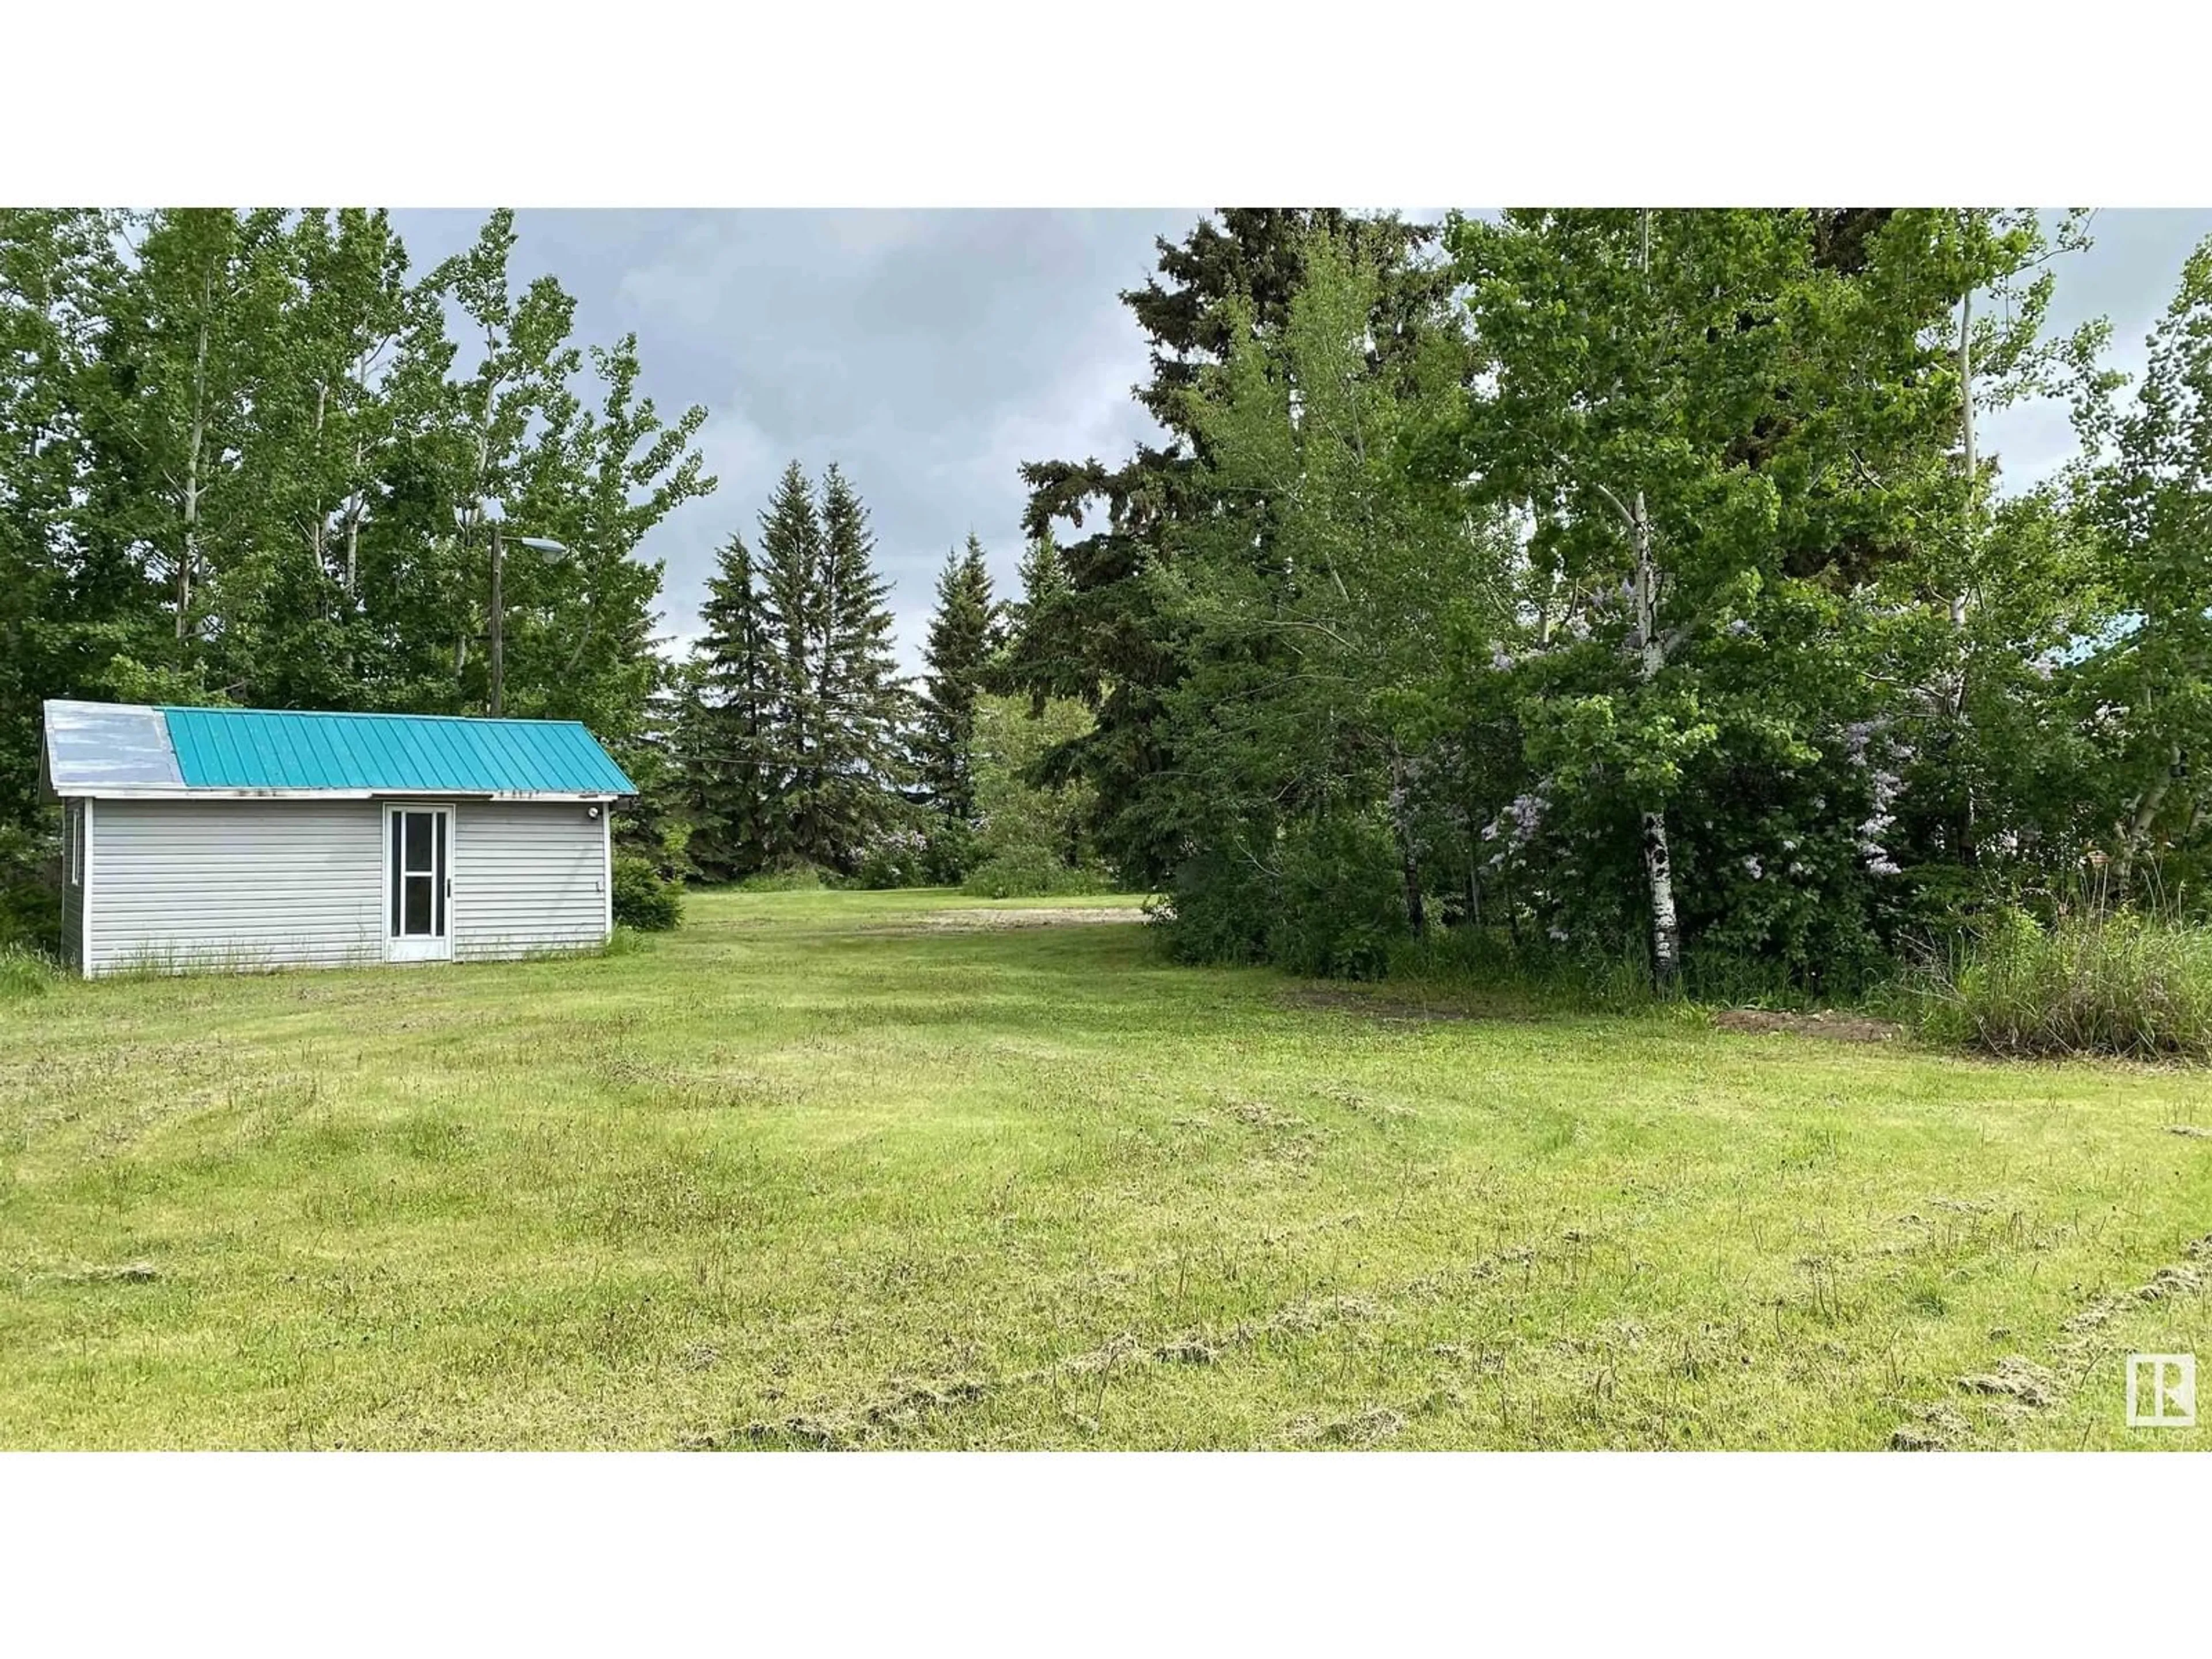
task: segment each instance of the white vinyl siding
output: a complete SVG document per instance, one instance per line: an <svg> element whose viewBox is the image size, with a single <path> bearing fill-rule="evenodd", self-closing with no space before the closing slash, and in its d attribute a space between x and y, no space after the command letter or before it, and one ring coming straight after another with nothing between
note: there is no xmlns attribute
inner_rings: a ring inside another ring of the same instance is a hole
<svg viewBox="0 0 2212 1659"><path fill-rule="evenodd" d="M385 802L357 799L106 800L95 803L84 866L91 875L89 974L129 970L242 970L380 963L387 958L389 896ZM594 818L586 803L462 800L452 804L450 926L455 957L483 961L599 945L609 936L605 805ZM67 941L82 937L79 888L65 893Z"/></svg>
<svg viewBox="0 0 2212 1659"><path fill-rule="evenodd" d="M249 800L174 801L102 800L93 816L90 859L94 873L88 972L98 974L136 968L175 970L325 966L379 962L383 957L381 815L373 803L356 801Z"/></svg>
<svg viewBox="0 0 2212 1659"><path fill-rule="evenodd" d="M608 938L607 845L604 805L595 817L586 805L574 803L462 801L457 811L453 845L452 915L454 956L463 960L485 960L599 945Z"/></svg>

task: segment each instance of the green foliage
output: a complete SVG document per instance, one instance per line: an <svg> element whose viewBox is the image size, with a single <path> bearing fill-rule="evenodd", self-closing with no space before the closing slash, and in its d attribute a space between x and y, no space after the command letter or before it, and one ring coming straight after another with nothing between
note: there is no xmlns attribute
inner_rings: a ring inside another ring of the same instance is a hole
<svg viewBox="0 0 2212 1659"><path fill-rule="evenodd" d="M58 943L62 898L57 878L61 861L58 832L49 824L50 813L29 829L0 821L0 947L49 951Z"/></svg>
<svg viewBox="0 0 2212 1659"><path fill-rule="evenodd" d="M1386 362L1422 336L1408 321L1434 309L1449 286L1448 272L1421 255L1435 240L1432 228L1329 210L1230 210L1200 223L1181 244L1161 244L1158 276L1121 295L1152 348L1152 374L1136 396L1168 438L1115 468L1097 462L1039 461L1022 468L1031 493L1024 522L1043 575L1042 619L1024 630L1011 659L1021 686L1041 696L1079 696L1096 710L1092 728L1051 759L1054 775L1079 776L1092 787L1092 839L1124 881L1149 887L1185 861L1188 792L1206 788L1202 772L1176 751L1164 701L1182 682L1188 666L1174 592L1154 579L1179 563L1192 537L1226 548L1265 536L1268 504L1218 477L1200 462L1206 443L1195 427L1192 392L1250 333L1279 333L1302 283L1304 260L1315 240L1345 240L1376 276L1371 338ZM1090 532L1046 548L1056 524Z"/></svg>
<svg viewBox="0 0 2212 1659"><path fill-rule="evenodd" d="M975 892L994 885L1033 893L1095 891L1109 884L1089 836L1093 808L1089 785L1080 781L1048 781L1043 775L1051 757L1082 738L1091 728L1091 712L1073 701L986 695L976 699L971 757L977 816L972 837L945 850L961 856L960 873L982 884ZM939 864L933 879L945 879L945 864Z"/></svg>
<svg viewBox="0 0 2212 1659"><path fill-rule="evenodd" d="M60 970L51 957L28 945L0 940L0 1002L24 999L46 992L60 981Z"/></svg>
<svg viewBox="0 0 2212 1659"><path fill-rule="evenodd" d="M1993 507L1986 467L1961 465L1974 410L2043 390L2097 341L2045 337L2051 256L2081 244L2079 224L1992 211L1758 210L1679 212L1531 210L1449 228L1455 314L1405 240L1349 221L1233 220L1170 250L1140 307L1180 348L1148 391L1179 445L1123 472L1033 468L1035 528L1103 495L1109 526L1038 566L1057 629L1019 616L1011 661L1034 693L1066 670L1100 708L1095 730L1047 757L1055 775L1112 780L1093 829L1133 869L1170 869L1182 949L1196 956L1348 964L1408 963L1437 928L1498 931L1516 951L1615 964L1635 954L1696 989L1770 1000L1850 996L1889 981L1901 954L1991 903L2051 888L2100 846L2191 872L2202 811L2190 765L2212 584L2197 584L2179 528L2204 501L2200 410L2212 386L2212 255L2186 276L2133 415L2107 421L2114 462ZM1343 927L1297 926L1302 872ZM2089 410L2112 388L2083 358L2069 369Z"/></svg>
<svg viewBox="0 0 2212 1659"><path fill-rule="evenodd" d="M1924 975L1917 991L1920 1021L1931 1036L2002 1055L2045 1057L2099 1054L2131 1058L2212 1059L2212 928L2136 911L2072 911L2047 927L2021 909L1996 914L1948 959Z"/></svg>
<svg viewBox="0 0 2212 1659"><path fill-rule="evenodd" d="M1269 962L1301 975L1364 980L1382 977L1407 929L1403 892L1397 882L1389 826L1371 816L1318 817L1281 826L1264 860L1241 848L1234 854L1201 854L1176 874L1167 934L1170 951L1179 961L1224 963Z"/></svg>
<svg viewBox="0 0 2212 1659"><path fill-rule="evenodd" d="M2100 375L2085 362L2077 415L2085 444L2094 447L2080 483L2083 516L2093 537L2099 586L2111 611L2087 658L2067 678L2079 684L2073 708L2100 756L2086 776L2124 890L2136 865L2154 855L2170 866L2203 869L2212 856L2212 836L2206 834L2208 776L2212 776L2212 540L2205 532L2212 518L2212 238L2185 261L2179 291L2147 342L2148 368L2132 398L2118 399L2118 376Z"/></svg>
<svg viewBox="0 0 2212 1659"><path fill-rule="evenodd" d="M620 854L614 859L612 876L613 915L617 925L642 932L661 932L675 928L680 922L683 907L683 890L680 884L663 878L649 860L630 854Z"/></svg>
<svg viewBox="0 0 2212 1659"><path fill-rule="evenodd" d="M863 889L881 890L925 885L930 882L927 842L920 831L903 828L882 836L871 843L863 854L854 877L854 884Z"/></svg>
<svg viewBox="0 0 2212 1659"><path fill-rule="evenodd" d="M567 544L565 560L509 556L504 580L506 712L583 720L625 761L636 751L660 669L651 639L660 569L636 556L643 538L679 505L714 488L693 444L706 412L696 407L667 422L643 396L635 339L585 350L572 340L574 303L551 276L514 291L512 214L492 213L473 246L418 277L383 212L191 210L137 214L0 210L0 825L33 825L39 704L50 696L478 714L488 702L489 520L497 504L516 527ZM461 371L457 337L470 342L471 369Z"/></svg>
<svg viewBox="0 0 2212 1659"><path fill-rule="evenodd" d="M903 727L908 698L892 658L887 584L876 568L866 506L834 464L826 471L817 494L796 461L787 465L762 518L757 554L734 535L724 548L702 615L708 628L679 679L675 727L676 776L663 807L692 826L691 858L709 878L726 879L798 864L848 876L858 872L880 839L905 825Z"/></svg>
<svg viewBox="0 0 2212 1659"><path fill-rule="evenodd" d="M986 665L998 646L999 612L980 541L971 533L963 553L950 554L938 580L935 606L925 645L925 673L914 746L916 781L932 808L949 818L965 822L975 811L972 752L976 708Z"/></svg>

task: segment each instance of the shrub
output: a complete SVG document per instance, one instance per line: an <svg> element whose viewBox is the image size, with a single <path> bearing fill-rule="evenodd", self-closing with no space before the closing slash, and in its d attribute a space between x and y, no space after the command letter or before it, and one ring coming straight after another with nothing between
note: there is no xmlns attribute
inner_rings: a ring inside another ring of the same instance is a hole
<svg viewBox="0 0 2212 1659"><path fill-rule="evenodd" d="M1328 816L1286 825L1272 839L1277 861L1273 868L1214 855L1189 861L1176 876L1168 943L1174 956L1192 962L1269 961L1297 975L1374 980L1387 973L1393 949L1408 935L1401 884L1388 829L1370 816Z"/></svg>
<svg viewBox="0 0 2212 1659"><path fill-rule="evenodd" d="M983 857L975 828L966 821L939 813L931 813L924 833L926 844L922 858L921 883L931 885L959 885Z"/></svg>
<svg viewBox="0 0 2212 1659"><path fill-rule="evenodd" d="M58 831L26 830L0 823L0 951L14 947L37 952L50 948L58 942L62 897L59 884L61 847ZM58 813L46 815L58 823Z"/></svg>
<svg viewBox="0 0 2212 1659"><path fill-rule="evenodd" d="M2063 916L2050 928L2015 908L2001 914L1920 981L1917 1001L1922 1029L1939 1039L2003 1055L2049 1056L2093 1054L2131 1057L2212 1057L2212 930L2131 911Z"/></svg>
<svg viewBox="0 0 2212 1659"><path fill-rule="evenodd" d="M682 908L682 890L679 884L664 878L648 860L634 854L622 854L615 858L613 870L613 915L617 924L643 932L667 931L678 926Z"/></svg>
<svg viewBox="0 0 2212 1659"><path fill-rule="evenodd" d="M1016 848L988 860L970 872L962 884L962 891L969 896L990 898L1068 896L1104 891L1109 885L1102 875L1092 870L1071 867L1042 849Z"/></svg>
<svg viewBox="0 0 2212 1659"><path fill-rule="evenodd" d="M927 842L920 830L902 828L882 835L870 845L861 857L854 879L863 889L883 890L925 885L929 882Z"/></svg>

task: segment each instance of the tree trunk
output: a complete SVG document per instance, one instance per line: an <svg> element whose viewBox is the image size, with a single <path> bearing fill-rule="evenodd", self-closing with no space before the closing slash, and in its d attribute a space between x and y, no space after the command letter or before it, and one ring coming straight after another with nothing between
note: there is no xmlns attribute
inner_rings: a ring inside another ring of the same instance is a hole
<svg viewBox="0 0 2212 1659"><path fill-rule="evenodd" d="M1963 467L1966 485L1966 526L1961 545L1970 559L1972 550L1977 465L1976 440L1972 401L1972 373L1971 347L1971 290L1961 300L1958 356L1962 398L1961 417ZM1966 572L1962 567L1959 586L1951 600L1949 615L1954 629L1964 630L1966 605Z"/></svg>
<svg viewBox="0 0 2212 1659"><path fill-rule="evenodd" d="M1410 928L1415 939L1425 938L1425 919L1419 863L1408 809L1406 763L1395 742L1390 750L1391 785L1389 793L1390 811L1400 854L1401 879Z"/></svg>
<svg viewBox="0 0 2212 1659"><path fill-rule="evenodd" d="M192 420L186 458L186 472L183 497L183 538L178 572L175 637L181 642L190 633L189 615L197 556L201 495L200 471L205 430L205 375L209 343L208 307L212 304L213 272L210 269L204 282L203 303L196 344Z"/></svg>
<svg viewBox="0 0 2212 1659"><path fill-rule="evenodd" d="M311 532L312 550L319 580L327 578L327 516L319 495L320 480L319 476ZM315 438L315 459L319 474L321 470L321 445L327 410L328 382L318 382L313 428Z"/></svg>
<svg viewBox="0 0 2212 1659"><path fill-rule="evenodd" d="M1653 916L1653 968L1655 981L1662 990L1671 988L1679 976L1680 964L1679 927L1674 896L1668 835L1663 811L1650 811L1642 815L1644 855Z"/></svg>
<svg viewBox="0 0 2212 1659"><path fill-rule="evenodd" d="M1672 988L1679 975L1680 962L1680 931L1671 877L1671 859L1663 805L1655 802L1647 806L1641 814L1643 848L1651 915L1654 981L1662 991ZM1655 681L1663 665L1664 651L1657 633L1656 574L1652 551L1650 521L1644 492L1638 490L1630 520L1636 557L1636 600L1640 649L1639 677L1647 686Z"/></svg>
<svg viewBox="0 0 2212 1659"><path fill-rule="evenodd" d="M1978 465L1972 398L1972 367L1971 346L1971 289L1961 298L1958 357L1961 389L1961 429L1963 465L1966 492L1962 537L1962 562L1958 585L1948 606L1957 657L1951 690L1951 744L1955 754L1965 722L1964 702L1967 677L1966 629L1969 581L1976 545ZM1973 865L1976 811L1970 774L1961 778L1956 842L1961 863Z"/></svg>
<svg viewBox="0 0 2212 1659"><path fill-rule="evenodd" d="M2123 838L2118 869L2118 899L2122 907L2132 901L2134 868L2148 839L2153 826L2170 788L2174 769L2181 764L2179 748L2174 749L2168 772L2139 796Z"/></svg>

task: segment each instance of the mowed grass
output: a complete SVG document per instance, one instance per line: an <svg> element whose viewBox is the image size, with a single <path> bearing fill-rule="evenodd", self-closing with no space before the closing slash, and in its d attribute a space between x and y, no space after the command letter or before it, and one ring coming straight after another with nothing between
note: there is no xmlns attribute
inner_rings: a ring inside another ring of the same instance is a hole
<svg viewBox="0 0 2212 1659"><path fill-rule="evenodd" d="M2205 1432L2124 1426L2122 1355L2212 1350L2202 1241L2212 1231L2212 1090L2201 1070L1981 1063L1907 1047L1717 1030L1699 1016L1421 1018L1404 990L1314 992L1271 973L1175 968L1138 923L977 927L984 905L948 894L694 895L684 931L605 957L496 966L70 985L0 1004L0 1443L16 1447L1777 1447L2201 1445Z"/></svg>

